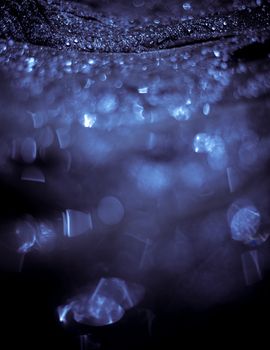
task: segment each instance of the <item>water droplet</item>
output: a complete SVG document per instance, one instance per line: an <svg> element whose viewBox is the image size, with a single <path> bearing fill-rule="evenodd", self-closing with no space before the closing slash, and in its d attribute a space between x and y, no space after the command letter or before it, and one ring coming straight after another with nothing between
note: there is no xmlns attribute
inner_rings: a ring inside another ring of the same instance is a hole
<svg viewBox="0 0 270 350"><path fill-rule="evenodd" d="M203 114L206 116L208 116L210 112L210 107L209 103L205 103L207 104L204 104L203 109Z"/></svg>
<svg viewBox="0 0 270 350"><path fill-rule="evenodd" d="M34 57L30 57L26 59L25 58L26 65L27 63L27 69L26 67L27 72L32 72L34 67L35 67L36 63L36 59Z"/></svg>
<svg viewBox="0 0 270 350"><path fill-rule="evenodd" d="M140 87L142 88L138 88L138 92L141 94L147 94L148 92L148 87Z"/></svg>
<svg viewBox="0 0 270 350"><path fill-rule="evenodd" d="M253 205L248 205L243 207L239 207L237 203L230 206L229 213L234 212L231 219L230 223L231 233L233 239L238 241L242 241L244 243L248 243L253 240L256 235L259 228L261 219L259 211Z"/></svg>
<svg viewBox="0 0 270 350"><path fill-rule="evenodd" d="M98 206L98 215L101 221L106 224L109 225L113 225L117 224L121 222L124 216L124 208L122 204L118 198L111 196L107 196L109 197L104 197L100 202Z"/></svg>
<svg viewBox="0 0 270 350"><path fill-rule="evenodd" d="M213 52L215 57L217 58L220 57L220 51L219 51L215 49Z"/></svg>
<svg viewBox="0 0 270 350"><path fill-rule="evenodd" d="M65 63L66 66L68 67L72 66L72 61L71 60L67 60Z"/></svg>
<svg viewBox="0 0 270 350"><path fill-rule="evenodd" d="M192 9L191 3L187 2L185 2L182 6L185 11L188 11Z"/></svg>

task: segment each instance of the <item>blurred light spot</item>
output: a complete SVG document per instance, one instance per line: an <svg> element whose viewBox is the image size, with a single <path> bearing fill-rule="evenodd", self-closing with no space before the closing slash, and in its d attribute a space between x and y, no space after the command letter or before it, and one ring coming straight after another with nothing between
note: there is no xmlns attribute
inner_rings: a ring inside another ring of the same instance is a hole
<svg viewBox="0 0 270 350"><path fill-rule="evenodd" d="M192 7L191 4L192 3L186 2L185 3L184 2L182 6L185 11L187 11L191 10Z"/></svg>
<svg viewBox="0 0 270 350"><path fill-rule="evenodd" d="M252 250L246 252L241 255L242 264L244 275L245 280L247 285L251 285L261 280L262 278L262 274L258 258L258 253L256 250Z"/></svg>
<svg viewBox="0 0 270 350"><path fill-rule="evenodd" d="M238 152L239 156L239 159L242 167L245 168L252 166L257 161L258 157L258 147L259 145L257 137L254 137L243 143L241 145Z"/></svg>
<svg viewBox="0 0 270 350"><path fill-rule="evenodd" d="M226 171L227 173L228 186L231 193L233 193L235 190L236 186L239 181L236 173L232 167L228 167Z"/></svg>
<svg viewBox="0 0 270 350"><path fill-rule="evenodd" d="M144 107L141 105L137 103L136 102L133 106L133 110L135 114L137 120L144 120Z"/></svg>
<svg viewBox="0 0 270 350"><path fill-rule="evenodd" d="M143 164L137 163L131 170L133 175L136 179L139 188L146 193L155 195L168 188L170 184L171 180L167 169L164 165L156 164L147 163Z"/></svg>
<svg viewBox="0 0 270 350"><path fill-rule="evenodd" d="M235 205L236 211L232 217L230 224L232 238L237 241L241 241L244 243L248 243L253 240L256 235L259 228L261 219L260 214L257 209L253 206L248 206L240 208Z"/></svg>
<svg viewBox="0 0 270 350"><path fill-rule="evenodd" d="M39 249L50 251L54 248L56 239L56 233L52 225L47 222L39 222L37 225L36 244Z"/></svg>
<svg viewBox="0 0 270 350"><path fill-rule="evenodd" d="M90 214L91 213L82 213L84 212L68 209L63 214L63 227L64 235L67 237L75 237L88 232L93 229L92 218Z"/></svg>
<svg viewBox="0 0 270 350"><path fill-rule="evenodd" d="M218 58L220 57L220 51L219 51L215 49L213 52L215 57Z"/></svg>
<svg viewBox="0 0 270 350"><path fill-rule="evenodd" d="M35 167L28 167L24 169L21 176L21 179L25 181L37 182L41 183L45 183L45 177L43 173L39 168Z"/></svg>
<svg viewBox="0 0 270 350"><path fill-rule="evenodd" d="M191 114L189 108L186 106L185 105L177 107L172 110L172 116L177 120L184 120L184 121L189 119Z"/></svg>
<svg viewBox="0 0 270 350"><path fill-rule="evenodd" d="M84 114L82 123L84 127L89 128L93 127L94 123L95 125L96 120L96 116L87 114Z"/></svg>
<svg viewBox="0 0 270 350"><path fill-rule="evenodd" d="M190 187L196 188L200 188L204 183L206 178L205 170L204 169L201 165L197 163L192 162L183 166L180 172L181 179L185 182L184 183Z"/></svg>
<svg viewBox="0 0 270 350"><path fill-rule="evenodd" d="M34 139L29 137L24 140L21 145L21 156L24 162L27 163L32 163L35 161L37 153L37 149L36 142Z"/></svg>
<svg viewBox="0 0 270 350"><path fill-rule="evenodd" d="M65 127L61 127L56 130L56 134L58 139L59 145L61 149L67 148L69 146L71 139L70 132L69 128Z"/></svg>
<svg viewBox="0 0 270 350"><path fill-rule="evenodd" d="M211 135L204 133L200 133L195 136L193 143L193 148L196 153L204 153L208 154L208 162L212 169L217 170L223 169L227 164L227 156L223 139L217 135Z"/></svg>
<svg viewBox="0 0 270 350"><path fill-rule="evenodd" d="M203 109L203 114L206 116L208 116L210 112L210 107L209 103L205 103L207 104L204 104Z"/></svg>
<svg viewBox="0 0 270 350"><path fill-rule="evenodd" d="M110 113L116 110L118 106L118 102L115 95L111 94L105 94L98 102L97 107L99 112L104 113Z"/></svg>
<svg viewBox="0 0 270 350"><path fill-rule="evenodd" d="M148 87L141 87L143 88L138 88L138 92L141 94L147 94L148 92Z"/></svg>
<svg viewBox="0 0 270 350"><path fill-rule="evenodd" d="M33 57L28 57L30 58L26 58L25 61L27 65L27 69L26 67L27 72L30 72L28 73L32 72L34 67L35 67L36 63L36 59Z"/></svg>
<svg viewBox="0 0 270 350"><path fill-rule="evenodd" d="M42 127L45 123L45 118L43 114L38 112L34 113L29 111L30 116L31 115L33 122L34 128L38 128Z"/></svg>
<svg viewBox="0 0 270 350"><path fill-rule="evenodd" d="M33 247L35 243L36 239L36 229L31 223L27 221L23 221L23 222L18 223L15 230L16 237L18 244L18 252L21 253L28 253Z"/></svg>
<svg viewBox="0 0 270 350"><path fill-rule="evenodd" d="M41 147L47 148L47 147L51 146L54 140L54 134L51 128L50 127L46 127L41 130L38 140L38 144L39 143Z"/></svg>
<svg viewBox="0 0 270 350"><path fill-rule="evenodd" d="M108 225L113 225L117 224L121 222L124 216L124 208L121 202L117 198L112 196L107 196L109 197L104 197L100 202L98 206L97 212L99 217L102 222Z"/></svg>
<svg viewBox="0 0 270 350"><path fill-rule="evenodd" d="M72 308L72 304L68 304L68 305L58 307L57 312L58 310L59 321L62 323L66 323L67 321L66 316L67 318L67 315L71 309Z"/></svg>
<svg viewBox="0 0 270 350"><path fill-rule="evenodd" d="M221 137L214 135L214 136L204 133L200 133L195 136L193 144L194 151L197 153L210 153L214 152L218 150L224 151L224 143Z"/></svg>
<svg viewBox="0 0 270 350"><path fill-rule="evenodd" d="M67 305L58 307L58 313L60 322L66 322L68 314L72 314L75 321L84 324L94 326L103 326L112 324L117 322L124 316L125 310L135 306L139 302L140 302L144 294L144 289L139 285L127 283L121 279L113 278L101 278L98 284L89 292L78 296L72 299Z"/></svg>

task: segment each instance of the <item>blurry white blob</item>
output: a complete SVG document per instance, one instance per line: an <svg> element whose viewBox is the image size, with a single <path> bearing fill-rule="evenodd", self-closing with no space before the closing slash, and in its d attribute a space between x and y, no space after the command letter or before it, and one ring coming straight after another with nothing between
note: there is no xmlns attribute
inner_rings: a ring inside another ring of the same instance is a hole
<svg viewBox="0 0 270 350"><path fill-rule="evenodd" d="M196 153L211 153L221 149L222 150L224 151L224 143L221 137L216 135L212 135L205 133L198 133L195 137L193 143L193 148Z"/></svg>
<svg viewBox="0 0 270 350"><path fill-rule="evenodd" d="M28 167L24 169L22 173L21 178L24 181L28 181L32 182L45 183L45 177L43 173L38 167L35 167L31 166L33 167Z"/></svg>
<svg viewBox="0 0 270 350"><path fill-rule="evenodd" d="M147 94L148 92L148 87L140 87L142 88L138 88L138 92L141 94Z"/></svg>
<svg viewBox="0 0 270 350"><path fill-rule="evenodd" d="M87 233L91 230L93 229L92 218L90 213L85 213L80 211L68 209L63 214L63 227L64 235L69 238L78 236Z"/></svg>
<svg viewBox="0 0 270 350"><path fill-rule="evenodd" d="M26 163L32 163L35 161L37 154L37 147L36 142L33 138L27 137L29 138L24 139L21 145L21 154L22 160Z"/></svg>
<svg viewBox="0 0 270 350"><path fill-rule="evenodd" d="M98 284L94 288L90 288L88 292L77 296L71 299L67 305L58 307L58 313L60 322L66 323L69 316L72 316L76 322L93 326L103 326L112 324L120 320L124 315L125 311L137 305L142 299L144 295L144 288L140 285L124 282L126 281L116 278L101 278Z"/></svg>
<svg viewBox="0 0 270 350"><path fill-rule="evenodd" d="M183 105L175 108L171 111L171 115L177 120L181 121L185 121L190 119L191 113L190 108L188 106L189 104L185 105Z"/></svg>
<svg viewBox="0 0 270 350"><path fill-rule="evenodd" d="M258 258L258 254L257 250L252 250L246 252L241 255L242 264L244 275L245 281L248 286L253 284L261 280L262 278L262 274Z"/></svg>
<svg viewBox="0 0 270 350"><path fill-rule="evenodd" d="M115 95L111 94L105 94L105 95L101 97L97 104L97 108L100 113L110 113L116 110L118 106L118 101Z"/></svg>
<svg viewBox="0 0 270 350"><path fill-rule="evenodd" d="M208 116L210 112L210 107L209 103L205 103L207 104L204 104L203 109L203 114L206 116Z"/></svg>
<svg viewBox="0 0 270 350"><path fill-rule="evenodd" d="M229 208L228 215L231 233L232 238L237 241L240 241L246 244L251 244L256 238L261 221L261 217L259 212L256 207L251 204L243 205L235 203Z"/></svg>
<svg viewBox="0 0 270 350"><path fill-rule="evenodd" d="M28 57L30 58L26 58L25 60L27 67L26 65L26 70L28 73L32 72L37 62L35 58L33 57Z"/></svg>
<svg viewBox="0 0 270 350"><path fill-rule="evenodd" d="M35 226L31 224L28 220L26 220L16 224L15 232L17 243L16 245L18 246L17 251L20 253L28 253L33 247L35 243L36 237L36 230Z"/></svg>
<svg viewBox="0 0 270 350"><path fill-rule="evenodd" d="M192 9L191 3L187 2L185 2L185 4L184 2L182 6L185 11L188 11Z"/></svg>
<svg viewBox="0 0 270 350"><path fill-rule="evenodd" d="M124 208L122 204L119 199L113 196L107 196L102 199L99 203L97 211L99 219L105 224L108 225L113 225L117 224L121 222L124 216Z"/></svg>
<svg viewBox="0 0 270 350"><path fill-rule="evenodd" d="M227 164L227 156L223 139L217 135L211 135L204 133L200 133L195 136L193 143L193 148L196 153L204 153L208 155L208 162L211 168L215 170L219 170L224 168Z"/></svg>
<svg viewBox="0 0 270 350"><path fill-rule="evenodd" d="M54 227L48 222L40 221L36 221L32 216L28 216L24 221L21 221L16 224L15 233L17 243L15 244L18 246L17 251L20 253L27 253L34 249L45 251L50 251L54 248L56 239L56 233Z"/></svg>
<svg viewBox="0 0 270 350"><path fill-rule="evenodd" d="M81 123L84 127L88 128L92 128L96 121L96 117L95 115L91 115L87 113L83 115L83 120L82 118Z"/></svg>

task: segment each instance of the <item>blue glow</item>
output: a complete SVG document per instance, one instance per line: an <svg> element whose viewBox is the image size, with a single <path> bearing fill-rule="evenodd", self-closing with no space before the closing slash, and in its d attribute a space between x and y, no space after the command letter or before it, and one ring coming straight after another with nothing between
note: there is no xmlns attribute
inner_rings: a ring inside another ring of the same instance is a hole
<svg viewBox="0 0 270 350"><path fill-rule="evenodd" d="M37 63L35 58L33 57L28 57L30 58L26 58L25 61L27 65L27 69L26 67L27 72L30 72L28 73L32 72L36 64Z"/></svg>
<svg viewBox="0 0 270 350"><path fill-rule="evenodd" d="M134 284L130 284L118 278L101 278L98 284L89 292L78 296L72 299L67 305L58 307L58 313L60 322L66 322L68 314L72 313L74 320L79 323L95 326L101 326L113 324L121 319L124 315L126 310L131 308L140 302L144 293L144 289L138 285Z"/></svg>
<svg viewBox="0 0 270 350"><path fill-rule="evenodd" d="M95 326L103 326L112 324L120 320L124 316L125 310L117 303L112 299L108 297L99 295L96 295L87 300L85 304L75 303L72 305L72 309L75 321L79 323L87 324Z"/></svg>
<svg viewBox="0 0 270 350"><path fill-rule="evenodd" d="M261 269L259 263L258 255L258 251L256 250L249 250L251 251L244 252L241 256L243 270L245 281L248 286L253 284L261 280L262 278L262 274Z"/></svg>
<svg viewBox="0 0 270 350"><path fill-rule="evenodd" d="M93 227L92 218L90 213L85 213L80 211L68 209L63 214L63 231L65 236L71 238L71 237L75 237L89 232L89 231L93 229Z"/></svg>
<svg viewBox="0 0 270 350"><path fill-rule="evenodd" d="M206 180L206 174L204 169L203 166L198 163L193 162L185 164L183 167L180 171L181 178L187 186L196 188L200 188L204 183Z"/></svg>
<svg viewBox="0 0 270 350"><path fill-rule="evenodd" d="M118 106L118 102L116 96L112 94L104 94L98 102L97 107L99 112L102 113L110 113L116 110Z"/></svg>
<svg viewBox="0 0 270 350"><path fill-rule="evenodd" d="M171 179L170 178L170 174L165 166L159 164L143 163L137 163L131 170L133 175L136 179L138 188L146 193L151 195L155 195L165 190L169 187Z"/></svg>
<svg viewBox="0 0 270 350"><path fill-rule="evenodd" d="M138 92L141 94L147 94L148 92L148 87L141 87L143 88L138 88Z"/></svg>
<svg viewBox="0 0 270 350"><path fill-rule="evenodd" d="M109 197L104 197L100 202L98 206L98 215L101 221L106 224L109 225L113 225L117 224L121 222L124 216L124 208L122 204L118 198L111 196L107 196Z"/></svg>
<svg viewBox="0 0 270 350"><path fill-rule="evenodd" d="M224 169L227 165L227 156L223 139L217 135L212 135L204 133L200 133L195 136L193 143L193 148L196 153L204 153L208 155L208 163L212 169L216 170L220 170Z"/></svg>
<svg viewBox="0 0 270 350"><path fill-rule="evenodd" d="M56 233L54 228L50 223L46 222L40 222L37 226L36 245L38 249L45 250L51 250L54 248L56 239Z"/></svg>
<svg viewBox="0 0 270 350"><path fill-rule="evenodd" d="M176 120L185 121L190 119L191 113L189 107L185 105L177 107L172 110L172 115Z"/></svg>
<svg viewBox="0 0 270 350"><path fill-rule="evenodd" d="M70 311L72 308L72 304L68 304L68 305L58 307L57 309L59 320L62 323L66 323L67 321L67 316Z"/></svg>
<svg viewBox="0 0 270 350"><path fill-rule="evenodd" d="M204 104L203 109L203 114L206 116L208 116L210 112L210 107L209 103L205 103L207 104Z"/></svg>
<svg viewBox="0 0 270 350"><path fill-rule="evenodd" d="M32 250L35 244L36 240L36 229L31 223L27 221L22 221L24 222L19 223L16 228L15 233L17 237L18 245L18 252L21 253L27 253Z"/></svg>
<svg viewBox="0 0 270 350"><path fill-rule="evenodd" d="M188 11L192 9L191 3L187 2L185 2L185 4L184 2L182 6L185 11Z"/></svg>
<svg viewBox="0 0 270 350"><path fill-rule="evenodd" d="M22 142L21 149L21 154L22 158L25 163L31 163L35 161L37 153L37 148L36 141L32 138L27 138Z"/></svg>
<svg viewBox="0 0 270 350"><path fill-rule="evenodd" d="M92 128L96 121L96 117L95 115L91 115L86 113L87 114L84 114L82 123L84 127L88 128Z"/></svg>
<svg viewBox="0 0 270 350"><path fill-rule="evenodd" d="M233 216L230 224L232 237L234 240L241 241L245 243L248 243L252 241L256 235L259 228L261 219L260 218L260 214L256 208L252 206L246 206L248 207L239 208Z"/></svg>
<svg viewBox="0 0 270 350"><path fill-rule="evenodd" d="M200 133L195 136L193 144L194 151L197 153L214 153L212 152L219 153L224 153L224 143L221 137L214 135L214 136L204 133Z"/></svg>

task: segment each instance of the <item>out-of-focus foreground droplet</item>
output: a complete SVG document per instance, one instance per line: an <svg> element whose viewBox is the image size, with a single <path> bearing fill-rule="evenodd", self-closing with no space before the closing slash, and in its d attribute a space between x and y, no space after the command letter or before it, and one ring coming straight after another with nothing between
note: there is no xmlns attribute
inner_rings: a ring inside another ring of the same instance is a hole
<svg viewBox="0 0 270 350"><path fill-rule="evenodd" d="M140 285L124 282L126 281L116 278L101 278L98 284L94 288L90 288L88 292L77 296L71 299L66 305L58 307L58 313L60 322L66 323L71 315L76 322L94 326L103 326L115 323L121 319L124 315L125 311L135 306L142 300L144 293L144 288Z"/></svg>

